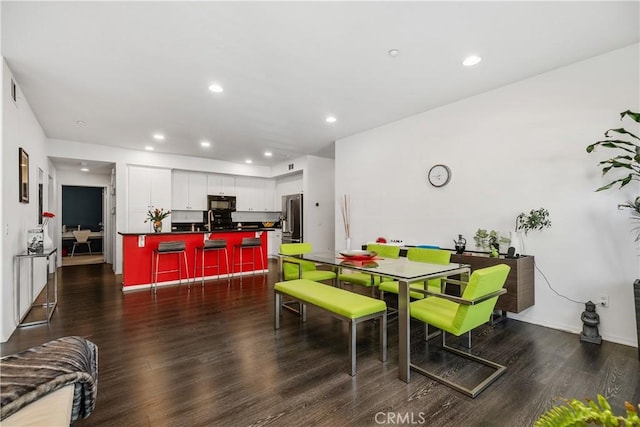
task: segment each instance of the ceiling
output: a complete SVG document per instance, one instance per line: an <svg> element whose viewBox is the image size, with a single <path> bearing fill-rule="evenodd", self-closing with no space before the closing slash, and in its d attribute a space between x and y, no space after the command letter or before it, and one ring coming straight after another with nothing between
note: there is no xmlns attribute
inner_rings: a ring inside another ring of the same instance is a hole
<svg viewBox="0 0 640 427"><path fill-rule="evenodd" d="M335 140L613 50L639 42L639 1L620 2L264 2L2 2L2 53L47 137L143 150L150 145L158 152L242 162L251 158L256 165L269 165L306 154L332 157ZM462 60L472 53L484 59L475 67L463 67ZM220 84L225 92L215 94L207 89L212 82ZM151 136L160 131L166 138L156 142ZM334 124L324 121L329 114L338 118ZM199 146L202 139L211 142L209 149ZM390 49L399 49L396 58L387 54ZM265 150L273 153L271 158L264 157Z"/></svg>

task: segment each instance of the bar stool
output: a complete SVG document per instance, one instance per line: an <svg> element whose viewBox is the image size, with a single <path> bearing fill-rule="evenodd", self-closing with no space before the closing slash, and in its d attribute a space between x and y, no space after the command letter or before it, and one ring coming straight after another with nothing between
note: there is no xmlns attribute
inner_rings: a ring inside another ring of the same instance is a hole
<svg viewBox="0 0 640 427"><path fill-rule="evenodd" d="M157 249L153 249L152 262L152 286L155 294L157 289L158 275L159 274L174 272L179 272L179 283L181 286L182 276L181 259L180 255L182 254L185 266L185 272L187 272L187 282L188 280L188 263L186 254L185 243L184 241L168 241L164 242L160 242ZM159 259L161 255L169 255L172 254L176 254L178 261L178 270L164 270L158 271Z"/></svg>
<svg viewBox="0 0 640 427"><path fill-rule="evenodd" d="M262 247L262 243L260 238L243 238L241 243L234 245L233 255L233 259L234 265L239 265L239 273L242 273L242 268L244 264L252 264L252 269L255 275L255 267L256 263L255 250L259 248L260 258L260 264L263 270L264 268L264 263L263 259L264 257ZM252 261L244 263L243 260L243 252L247 249L251 249L252 253ZM235 264L236 256L235 257L236 249L239 251L240 264Z"/></svg>
<svg viewBox="0 0 640 427"><path fill-rule="evenodd" d="M204 242L204 247L196 247L194 263L194 282L197 275L197 270L198 252L201 252L201 258L202 286L204 286L204 282L205 270L208 268L218 268L218 279L220 276L221 271L220 254L223 250L225 258L228 276L228 281L230 275L227 245L227 241L224 239L209 239ZM217 265L205 266L205 251L217 251Z"/></svg>

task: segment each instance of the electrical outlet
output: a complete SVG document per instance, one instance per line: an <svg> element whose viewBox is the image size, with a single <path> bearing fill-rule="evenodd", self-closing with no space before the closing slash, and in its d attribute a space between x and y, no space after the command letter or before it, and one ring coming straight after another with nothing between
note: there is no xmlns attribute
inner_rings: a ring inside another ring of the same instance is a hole
<svg viewBox="0 0 640 427"><path fill-rule="evenodd" d="M609 306L609 296L607 295L601 295L599 300L599 304L601 307L608 308Z"/></svg>

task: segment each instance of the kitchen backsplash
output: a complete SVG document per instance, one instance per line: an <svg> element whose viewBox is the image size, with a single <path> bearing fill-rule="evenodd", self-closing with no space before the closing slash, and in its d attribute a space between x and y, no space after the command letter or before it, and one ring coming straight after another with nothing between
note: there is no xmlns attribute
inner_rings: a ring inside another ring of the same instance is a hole
<svg viewBox="0 0 640 427"><path fill-rule="evenodd" d="M204 216L204 211L191 211L177 210L173 210L170 217L172 223L202 223Z"/></svg>
<svg viewBox="0 0 640 427"><path fill-rule="evenodd" d="M240 212L232 212L232 222L278 222L280 219L280 212L251 212L244 211Z"/></svg>

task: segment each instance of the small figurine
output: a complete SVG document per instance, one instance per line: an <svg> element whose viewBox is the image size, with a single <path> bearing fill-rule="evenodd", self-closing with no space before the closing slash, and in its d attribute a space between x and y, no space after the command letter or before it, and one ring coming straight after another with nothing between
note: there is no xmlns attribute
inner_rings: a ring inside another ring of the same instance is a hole
<svg viewBox="0 0 640 427"><path fill-rule="evenodd" d="M585 305L585 311L581 315L581 319L583 323L583 327L582 332L580 336L580 340L586 342L597 344L601 344L602 340L598 330L599 316L596 312L596 307L594 303L589 300Z"/></svg>

